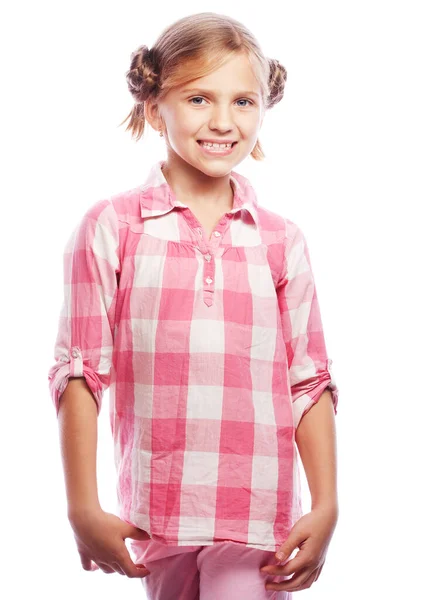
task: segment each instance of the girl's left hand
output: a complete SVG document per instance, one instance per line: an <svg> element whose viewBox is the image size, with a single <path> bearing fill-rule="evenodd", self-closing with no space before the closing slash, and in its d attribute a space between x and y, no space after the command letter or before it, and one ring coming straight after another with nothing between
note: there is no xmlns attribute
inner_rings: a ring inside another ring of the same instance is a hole
<svg viewBox="0 0 427 600"><path fill-rule="evenodd" d="M296 547L300 549L294 558L283 565L266 565L260 569L262 573L274 576L294 576L282 582L267 581L265 588L273 590L284 590L289 592L298 591L309 588L319 577L324 564L328 547L338 519L338 509L334 507L317 507L299 519L292 529L287 539L276 552L276 559L282 563L290 556ZM279 556L280 551L284 556Z"/></svg>

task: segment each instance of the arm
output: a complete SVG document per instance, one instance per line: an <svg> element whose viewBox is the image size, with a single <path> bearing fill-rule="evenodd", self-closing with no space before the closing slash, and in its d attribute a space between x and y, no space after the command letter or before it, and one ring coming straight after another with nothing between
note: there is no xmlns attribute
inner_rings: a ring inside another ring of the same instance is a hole
<svg viewBox="0 0 427 600"><path fill-rule="evenodd" d="M66 387L69 378L78 377L84 378L95 400L98 414L100 410L104 392L109 387L112 362L113 344L118 286L117 276L120 271L118 222L115 210L109 200L98 202L90 208L67 242L64 254L64 296L54 351L55 361L48 373L50 393L58 415L60 398Z"/></svg>
<svg viewBox="0 0 427 600"><path fill-rule="evenodd" d="M328 358L316 287L306 240L300 228L293 221L287 220L287 230L284 242L284 255L283 268L276 289L281 320L283 338L285 342L294 425L296 431L302 419L318 401L325 389L330 388L335 415L337 413L338 391L331 369L332 360Z"/></svg>
<svg viewBox="0 0 427 600"><path fill-rule="evenodd" d="M330 368L332 363L327 354L315 282L305 236L296 224L287 220L288 227L284 251L284 264L277 291L289 371L290 387L295 430L295 438L310 488L312 499L312 507L328 505L333 508L337 509L335 418L337 412L338 390Z"/></svg>
<svg viewBox="0 0 427 600"><path fill-rule="evenodd" d="M70 378L66 388L60 399L58 417L61 452L68 504L68 519L73 520L83 512L87 513L101 508L98 496L96 474L97 424L97 409L96 402L84 378Z"/></svg>
<svg viewBox="0 0 427 600"><path fill-rule="evenodd" d="M78 512L86 512L99 507L96 478L97 421L104 392L110 384L117 291L117 275L119 271L119 259L118 252L119 238L116 214L110 201L100 201L90 208L69 239L64 254L64 297L54 352L56 359L48 374L50 392L59 422L61 451L65 478L69 517Z"/></svg>
<svg viewBox="0 0 427 600"><path fill-rule="evenodd" d="M324 508L338 515L337 476L336 438L334 407L330 390L326 389L315 404L302 418L296 433L296 441L307 478L311 496L312 508Z"/></svg>
<svg viewBox="0 0 427 600"><path fill-rule="evenodd" d="M331 390L325 390L311 407L302 417L295 433L296 441L308 480L312 501L311 511L298 520L288 536L276 553L276 557L284 566L270 565L261 569L262 572L271 576L279 575L289 577L286 581L279 583L267 583L266 589L285 590L290 592L305 589L317 580L323 568L328 547L338 520L338 505L336 475L335 409ZM296 548L300 549L295 557L288 560Z"/></svg>

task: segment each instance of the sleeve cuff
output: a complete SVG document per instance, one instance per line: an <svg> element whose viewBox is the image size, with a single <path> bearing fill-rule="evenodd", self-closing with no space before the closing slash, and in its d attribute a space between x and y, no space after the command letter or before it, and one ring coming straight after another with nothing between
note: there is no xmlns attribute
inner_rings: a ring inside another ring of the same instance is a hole
<svg viewBox="0 0 427 600"><path fill-rule="evenodd" d="M48 374L50 394L56 410L57 418L59 412L60 398L66 387L70 377L84 377L95 399L97 407L97 414L99 415L101 409L103 392L102 382L100 378L83 360L82 353L79 347L73 346L68 354L63 352L58 361L53 365Z"/></svg>
<svg viewBox="0 0 427 600"><path fill-rule="evenodd" d="M315 386L294 400L292 405L293 409L293 417L295 430L296 430L302 418L319 399L323 392L328 388L331 392L334 411L335 415L337 414L337 408L339 393L331 366L333 361L328 358L326 369L318 374Z"/></svg>

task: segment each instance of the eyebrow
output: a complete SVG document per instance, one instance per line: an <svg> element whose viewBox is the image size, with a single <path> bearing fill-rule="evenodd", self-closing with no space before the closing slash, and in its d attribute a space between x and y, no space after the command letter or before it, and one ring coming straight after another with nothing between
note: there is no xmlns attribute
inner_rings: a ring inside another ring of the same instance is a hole
<svg viewBox="0 0 427 600"><path fill-rule="evenodd" d="M215 96L215 92L211 90L204 90L201 88L184 88L181 93L184 94L184 93L197 92L205 94L210 94L214 96ZM236 92L235 95L249 95L258 96L258 92L252 91L248 91Z"/></svg>

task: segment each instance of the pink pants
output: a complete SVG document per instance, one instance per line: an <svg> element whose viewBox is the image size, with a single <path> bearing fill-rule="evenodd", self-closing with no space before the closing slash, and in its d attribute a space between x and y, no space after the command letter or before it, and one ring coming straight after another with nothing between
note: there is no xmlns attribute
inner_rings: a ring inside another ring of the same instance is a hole
<svg viewBox="0 0 427 600"><path fill-rule="evenodd" d="M250 548L236 542L228 541L216 543L211 546L166 546L153 540L132 543L136 564L144 564L151 573L141 580L149 600L292 600L292 593L284 591L265 590L266 581L280 582L290 578L264 574L258 570L268 564L278 564L273 552Z"/></svg>

